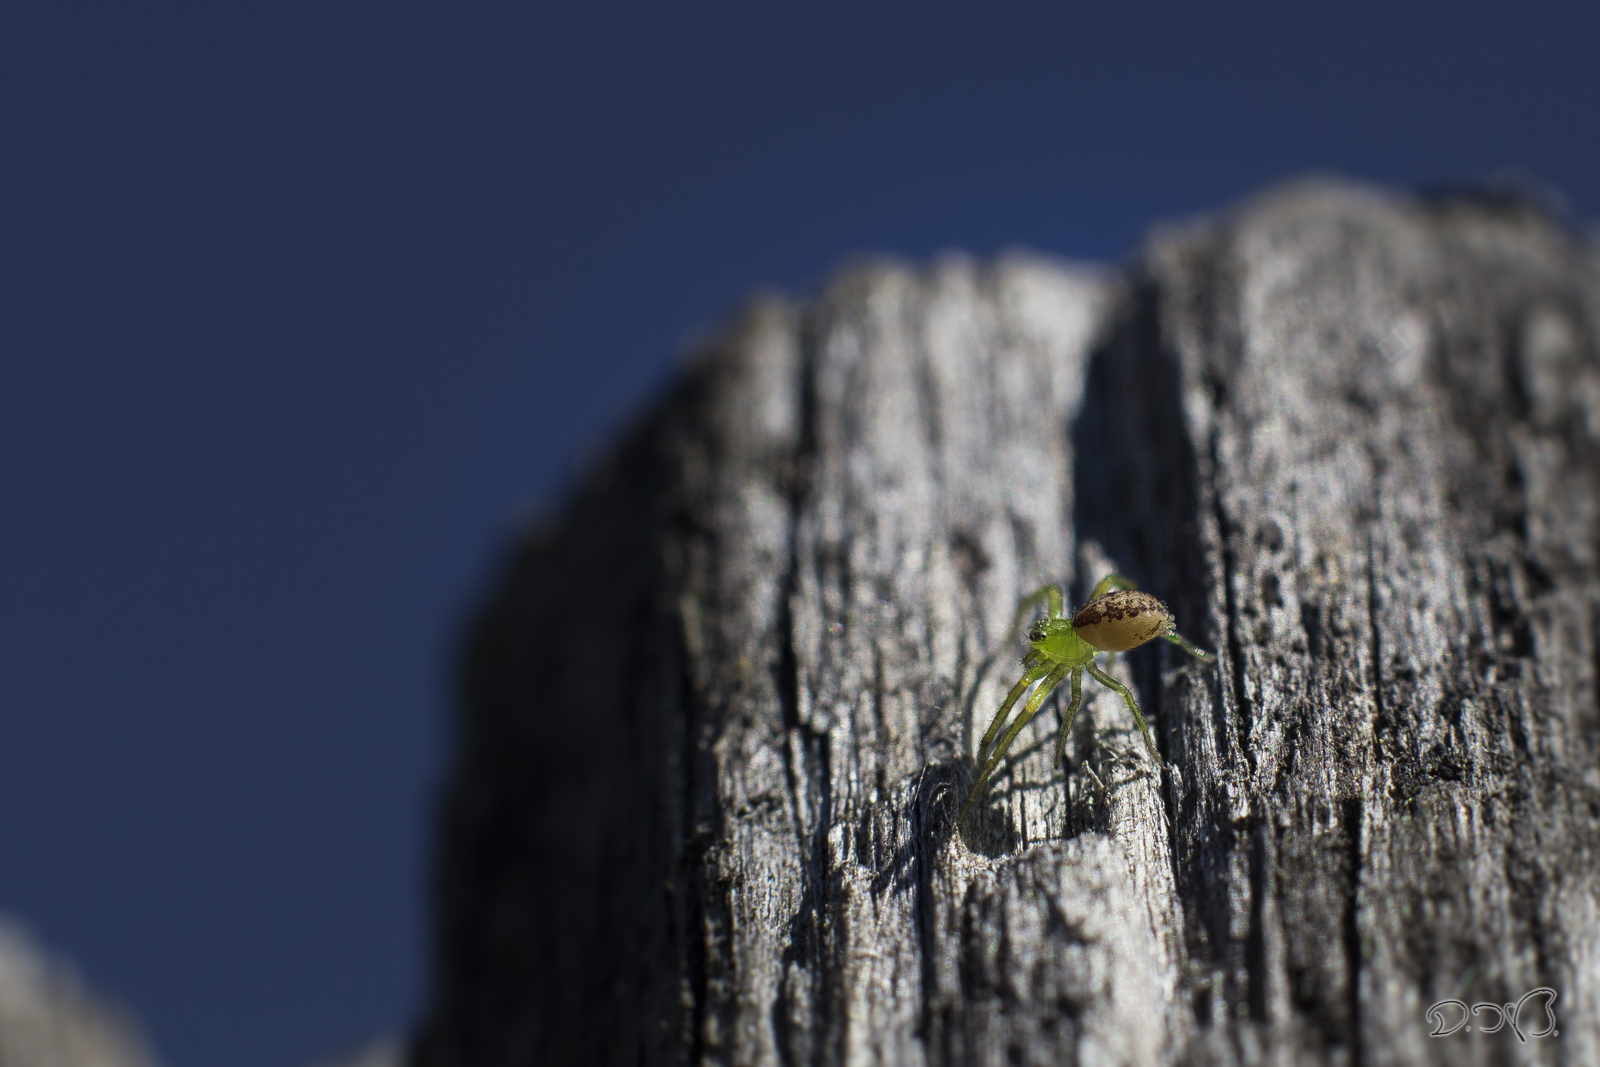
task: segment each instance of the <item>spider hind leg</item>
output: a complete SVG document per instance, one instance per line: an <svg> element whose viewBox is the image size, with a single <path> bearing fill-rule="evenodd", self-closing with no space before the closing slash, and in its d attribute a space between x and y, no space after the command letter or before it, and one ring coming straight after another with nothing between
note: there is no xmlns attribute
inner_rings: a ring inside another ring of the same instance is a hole
<svg viewBox="0 0 1600 1067"><path fill-rule="evenodd" d="M1130 711L1152 757L1158 767L1165 767L1164 762L1154 743L1152 735L1139 707L1137 700L1131 689L1103 671L1091 661L1087 668L1091 675L1108 688L1114 690L1120 695Z"/></svg>
<svg viewBox="0 0 1600 1067"><path fill-rule="evenodd" d="M1095 585L1088 599L1090 601L1097 599L1114 588L1124 590L1134 590L1138 587L1130 579L1114 574L1108 574Z"/></svg>
<svg viewBox="0 0 1600 1067"><path fill-rule="evenodd" d="M1213 654L1201 649L1173 630L1161 635L1162 639L1178 646L1190 655L1203 662L1210 662L1215 658Z"/></svg>

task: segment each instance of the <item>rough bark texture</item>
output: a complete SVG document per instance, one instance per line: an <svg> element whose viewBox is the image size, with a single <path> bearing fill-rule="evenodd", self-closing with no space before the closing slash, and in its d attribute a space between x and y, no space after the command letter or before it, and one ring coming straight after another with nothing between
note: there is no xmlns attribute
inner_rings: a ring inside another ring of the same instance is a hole
<svg viewBox="0 0 1600 1067"><path fill-rule="evenodd" d="M1545 213L1514 198L1411 199L1322 183L1283 189L1223 217L1157 234L1127 269L1108 275L1033 259L857 267L806 304L755 303L588 481L559 525L526 538L477 624L464 655L459 750L440 824L436 992L413 1058L427 1067L545 1064L1600 1063L1600 291L1592 252ZM1005 636L1017 598L1053 578L1068 581L1074 603L1110 567L1168 601L1183 632L1220 654L1208 668L1164 644L1120 656L1117 671L1139 691L1170 769L1156 772L1119 700L1092 685L1061 770L1051 766L1059 707L1047 704L964 829L953 820L973 776L971 750L1019 667ZM1429 1038L1428 1005L1444 997L1503 1003L1543 984L1558 990L1559 1036L1521 1042L1509 1032Z"/></svg>

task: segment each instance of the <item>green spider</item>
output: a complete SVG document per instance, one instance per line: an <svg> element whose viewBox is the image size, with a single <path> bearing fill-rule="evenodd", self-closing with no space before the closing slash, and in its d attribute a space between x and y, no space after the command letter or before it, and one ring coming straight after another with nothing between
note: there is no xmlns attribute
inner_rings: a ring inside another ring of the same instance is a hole
<svg viewBox="0 0 1600 1067"><path fill-rule="evenodd" d="M1203 662L1213 662L1215 658L1175 632L1173 615L1159 599L1137 590L1133 582L1116 575L1108 575L1095 586L1088 601L1070 619L1063 613L1063 592L1058 585L1048 585L1021 601L1016 622L1042 600L1047 604L1047 616L1034 622L1027 636L1033 647L1021 661L1026 673L1010 690L980 743L977 762L982 771L957 820L963 820L1013 741L1063 679L1071 673L1071 701L1063 717L1055 764L1062 763L1066 741L1082 698L1082 677L1085 669L1103 685L1119 694L1129 709L1158 768L1164 765L1133 692L1108 673L1116 652L1129 650L1157 638L1169 641ZM991 747L1014 706L1034 683L1040 683L998 743ZM1101 651L1112 653L1103 670L1094 660Z"/></svg>

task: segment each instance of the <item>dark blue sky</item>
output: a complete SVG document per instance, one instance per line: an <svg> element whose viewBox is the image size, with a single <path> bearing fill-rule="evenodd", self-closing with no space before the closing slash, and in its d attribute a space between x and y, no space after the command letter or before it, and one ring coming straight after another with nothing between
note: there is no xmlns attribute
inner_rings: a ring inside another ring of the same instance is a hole
<svg viewBox="0 0 1600 1067"><path fill-rule="evenodd" d="M56 0L0 6L0 759L0 902L142 1016L173 1067L286 1067L406 1023L423 993L428 810L446 751L449 659L458 627L518 515L557 504L576 464L670 375L679 341L762 284L802 290L852 251L1030 248L1103 261L1123 255L1151 223L1223 204L1274 179L1318 169L1407 186L1526 171L1562 190L1581 219L1600 214L1600 8L1592 3L1002 4L617 5L417 8L399 4L86 5Z"/></svg>

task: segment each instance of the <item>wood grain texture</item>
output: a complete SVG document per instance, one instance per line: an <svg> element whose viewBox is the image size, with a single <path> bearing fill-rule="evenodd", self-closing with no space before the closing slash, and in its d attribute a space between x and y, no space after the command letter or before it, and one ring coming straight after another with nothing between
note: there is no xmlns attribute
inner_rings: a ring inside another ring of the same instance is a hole
<svg viewBox="0 0 1600 1067"><path fill-rule="evenodd" d="M1158 233L1125 269L1105 273L1027 257L856 266L807 302L755 301L590 476L560 522L528 535L512 555L463 652L459 748L440 819L435 992L412 1058L426 1067L539 1064L1598 1063L1600 1056L1600 293L1593 252L1537 207L1510 197L1412 199L1327 183L1283 188L1225 215ZM1221 658L1204 667L1162 642L1118 657L1117 674L1138 691L1170 768L1157 774L1120 699L1090 682L1062 770L1052 766L1060 705L1046 703L965 827L952 825L974 775L970 753L1018 669L1021 644L1004 641L1019 596L1063 579L1074 603L1111 567L1167 601L1182 631ZM1559 990L1560 1037L1428 1036L1427 1006L1442 997L1504 1002L1542 984Z"/></svg>

